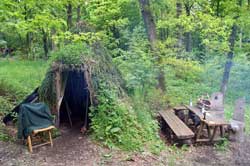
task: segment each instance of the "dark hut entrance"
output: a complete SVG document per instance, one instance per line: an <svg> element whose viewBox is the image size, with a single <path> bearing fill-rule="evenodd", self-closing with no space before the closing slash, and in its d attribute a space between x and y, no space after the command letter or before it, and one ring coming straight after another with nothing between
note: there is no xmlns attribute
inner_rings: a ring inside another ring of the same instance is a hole
<svg viewBox="0 0 250 166"><path fill-rule="evenodd" d="M66 83L63 97L59 112L60 114L60 123L63 124L68 124L72 127L73 126L79 126L79 125L87 127L88 122L89 124L88 113L90 105L90 96L88 88L88 85L84 77L84 72L80 70L70 70L72 71L68 71Z"/></svg>
<svg viewBox="0 0 250 166"><path fill-rule="evenodd" d="M58 62L54 62L50 69L47 73L46 78L43 83L40 89L41 94L40 97L44 102L49 104L51 108L52 112L55 116L55 126L60 127L62 122L68 126L73 126L80 123L85 130L88 126L89 122L88 114L90 105L94 104L93 103L93 99L94 93L91 78L91 66L82 64L74 65L65 64Z"/></svg>

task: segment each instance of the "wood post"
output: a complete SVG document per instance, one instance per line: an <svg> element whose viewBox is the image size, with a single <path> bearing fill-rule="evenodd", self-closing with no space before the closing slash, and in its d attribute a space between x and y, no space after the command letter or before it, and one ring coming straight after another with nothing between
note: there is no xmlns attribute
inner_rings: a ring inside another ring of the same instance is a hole
<svg viewBox="0 0 250 166"><path fill-rule="evenodd" d="M61 101L60 103L61 96L61 92L60 77L60 72L58 71L56 71L55 77L56 85L55 83L56 89L56 109L57 113L56 120L56 127L59 127L60 123L60 109Z"/></svg>
<svg viewBox="0 0 250 166"><path fill-rule="evenodd" d="M84 67L84 78L86 81L88 85L89 96L90 100L90 104L93 105L93 94L92 90L93 88L90 80L91 68L89 67L88 69L85 65Z"/></svg>
<svg viewBox="0 0 250 166"><path fill-rule="evenodd" d="M196 140L198 140L204 127L205 123L202 121L201 120L201 124L196 137Z"/></svg>
<svg viewBox="0 0 250 166"><path fill-rule="evenodd" d="M215 126L213 132L212 136L210 138L210 142L213 142L214 138L216 134L216 132L218 128L218 126Z"/></svg>
<svg viewBox="0 0 250 166"><path fill-rule="evenodd" d="M208 138L212 137L211 136L211 133L210 126L207 125Z"/></svg>
<svg viewBox="0 0 250 166"><path fill-rule="evenodd" d="M27 138L27 142L29 151L31 154L33 152L32 147L31 137L30 134Z"/></svg>
<svg viewBox="0 0 250 166"><path fill-rule="evenodd" d="M49 139L51 147L53 147L53 143L52 139L51 130L48 131L49 137Z"/></svg>

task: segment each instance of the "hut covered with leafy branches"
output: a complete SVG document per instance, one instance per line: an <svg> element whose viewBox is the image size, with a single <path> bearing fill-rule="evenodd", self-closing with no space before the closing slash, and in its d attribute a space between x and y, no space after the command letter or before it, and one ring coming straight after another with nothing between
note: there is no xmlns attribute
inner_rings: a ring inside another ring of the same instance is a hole
<svg viewBox="0 0 250 166"><path fill-rule="evenodd" d="M85 126L85 128L90 120L90 128L95 138L110 147L119 145L118 146L124 149L136 149L142 146L142 144L148 141L157 142L157 124L152 120L152 126L143 126L138 120L137 115L132 106L130 98L128 97L124 88L124 82L119 71L112 62L112 58L109 56L108 52L104 47L97 43L90 45L84 43L68 45L53 53L51 59L51 64L39 90L39 96L40 100L48 104L56 118L56 123L58 126L66 113L67 116L67 109L70 108L70 112L83 119Z"/></svg>
<svg viewBox="0 0 250 166"><path fill-rule="evenodd" d="M125 95L122 85L123 81L117 69L112 64L112 60L108 55L106 50L100 44L96 44L89 46L83 43L81 44L69 45L62 49L53 53L52 55L50 67L42 84L39 90L40 99L47 103L52 109L52 113L56 115L56 122L58 126L60 124L61 106L66 102L68 108L71 101L71 107L75 107L72 105L84 106L82 107L73 109L82 109L83 112L86 112L86 107L92 106L96 106L98 103L97 97L98 93L98 89L102 86L107 89L114 91L121 97ZM85 105L78 104L79 102L78 97Z"/></svg>

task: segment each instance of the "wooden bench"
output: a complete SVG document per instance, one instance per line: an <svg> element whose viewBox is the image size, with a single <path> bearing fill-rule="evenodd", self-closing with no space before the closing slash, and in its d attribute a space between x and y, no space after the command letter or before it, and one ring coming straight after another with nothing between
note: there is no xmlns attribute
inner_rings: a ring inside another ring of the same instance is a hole
<svg viewBox="0 0 250 166"><path fill-rule="evenodd" d="M170 128L173 132L175 135L177 139L183 140L190 139L194 137L194 134L191 129L187 127L185 123L177 117L173 111L174 110L168 110L164 111L160 111L159 113L160 115Z"/></svg>

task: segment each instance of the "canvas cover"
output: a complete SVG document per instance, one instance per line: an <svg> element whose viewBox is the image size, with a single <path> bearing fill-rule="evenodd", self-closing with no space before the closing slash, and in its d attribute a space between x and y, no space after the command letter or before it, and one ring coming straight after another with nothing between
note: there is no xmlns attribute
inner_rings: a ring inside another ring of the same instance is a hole
<svg viewBox="0 0 250 166"><path fill-rule="evenodd" d="M8 114L3 118L3 122L6 124L14 119L16 117L14 116L17 112L18 115L20 108L20 106L25 103L29 103L33 102L37 97L38 99L38 91L39 87L38 87L29 95L19 104Z"/></svg>
<svg viewBox="0 0 250 166"><path fill-rule="evenodd" d="M46 128L52 125L53 125L53 118L50 111L49 107L46 104L42 103L29 103L27 104L23 104L20 106L20 110L18 116L18 137L19 139L23 138L27 138L27 136L31 134L33 130L44 128Z"/></svg>

